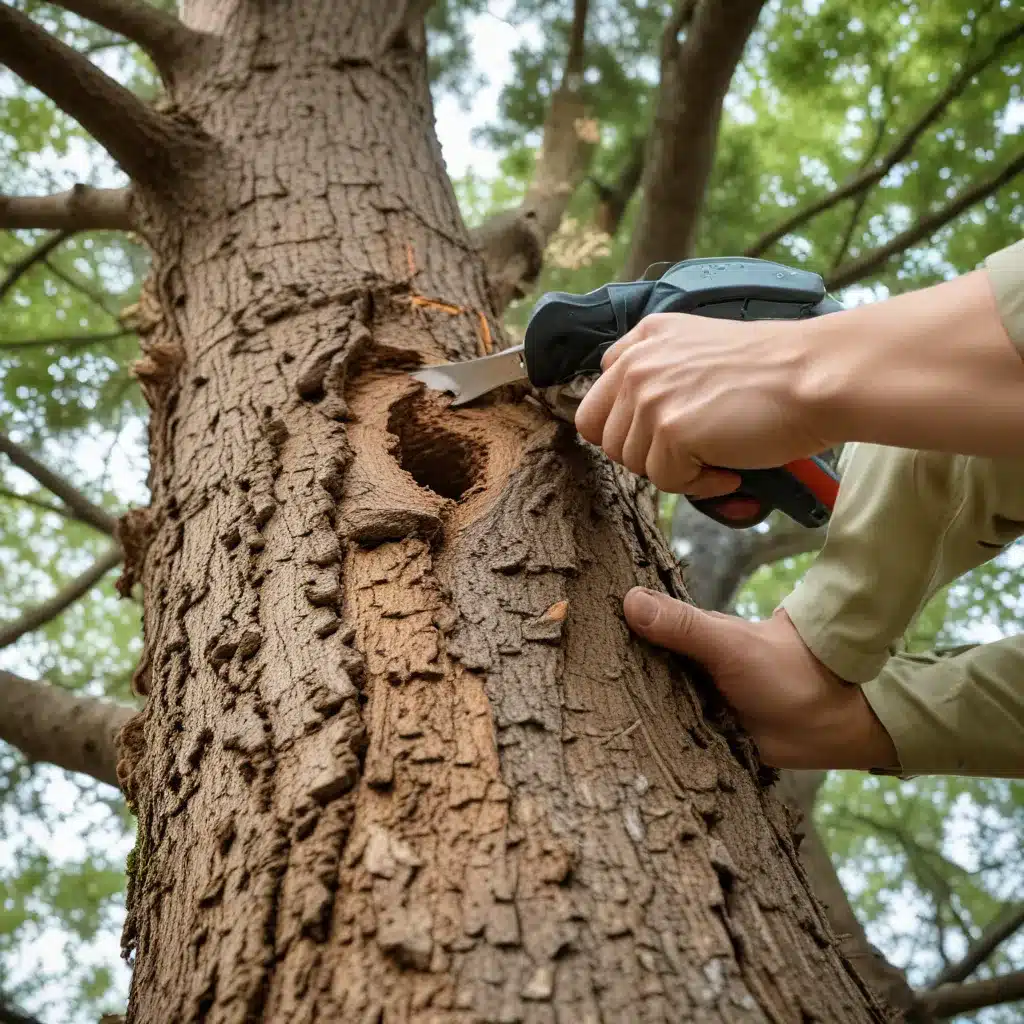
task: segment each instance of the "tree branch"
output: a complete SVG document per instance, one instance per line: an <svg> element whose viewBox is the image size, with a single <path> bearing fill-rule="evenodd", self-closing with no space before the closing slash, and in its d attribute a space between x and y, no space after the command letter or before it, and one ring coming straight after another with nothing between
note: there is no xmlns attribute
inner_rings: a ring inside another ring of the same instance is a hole
<svg viewBox="0 0 1024 1024"><path fill-rule="evenodd" d="M839 942L840 949L854 964L866 981L895 1009L906 1010L915 1005L916 997L903 972L888 962L878 949L871 944L849 901L827 849L813 821L813 810L819 790L827 775L825 771L783 771L776 786L777 795L802 819L796 828L802 835L798 853L815 897L822 903L829 923ZM914 1024L926 1024L927 1017L920 1015L914 1019Z"/></svg>
<svg viewBox="0 0 1024 1024"><path fill-rule="evenodd" d="M0 351L15 351L20 349L47 346L74 347L105 343L131 335L132 330L123 329L99 334L91 334L34 338L28 339L0 340Z"/></svg>
<svg viewBox="0 0 1024 1024"><path fill-rule="evenodd" d="M584 179L598 140L596 123L587 117L587 107L581 94L585 52L584 45L588 0L575 0L565 70L560 84L553 96L544 125L542 143L531 182L519 208L496 214L473 232L474 242L481 251L486 266L494 307L500 313L514 299L522 296L539 275L547 242L557 229L576 189Z"/></svg>
<svg viewBox="0 0 1024 1024"><path fill-rule="evenodd" d="M47 502L32 495L22 494L4 487L0 487L0 498L19 501L33 506L43 511L53 513L69 519L78 519L75 515L65 507Z"/></svg>
<svg viewBox="0 0 1024 1024"><path fill-rule="evenodd" d="M24 14L0 2L0 61L29 84L42 92L74 119L101 144L131 179L157 185L172 175L175 162L187 157L196 147L197 139L147 105L80 54L50 35Z"/></svg>
<svg viewBox="0 0 1024 1024"><path fill-rule="evenodd" d="M66 284L80 293L113 319L118 319L118 313L108 305L107 296L80 279L66 271L50 259L45 259L45 264L48 270Z"/></svg>
<svg viewBox="0 0 1024 1024"><path fill-rule="evenodd" d="M920 137L942 116L953 101L970 83L973 77L996 60L1002 52L1024 35L1024 25L1018 25L998 37L992 48L984 57L965 65L933 102L898 140L883 158L868 168L860 171L836 189L788 217L763 235L743 253L749 257L759 256L782 237L819 214L877 184L898 163L907 157Z"/></svg>
<svg viewBox="0 0 1024 1024"><path fill-rule="evenodd" d="M185 26L180 20L149 4L138 0L56 0L60 6L119 35L124 36L147 52L165 79L169 79L178 60L207 37Z"/></svg>
<svg viewBox="0 0 1024 1024"><path fill-rule="evenodd" d="M0 432L0 453L6 454L15 465L28 474L67 505L79 519L110 536L114 536L117 521L115 517L94 503L73 485L56 473L47 468L44 464L2 432Z"/></svg>
<svg viewBox="0 0 1024 1024"><path fill-rule="evenodd" d="M38 1018L25 1014L0 998L0 1024L43 1024Z"/></svg>
<svg viewBox="0 0 1024 1024"><path fill-rule="evenodd" d="M47 256L73 233L69 230L60 230L43 239L9 269L4 279L0 283L0 302L22 276L38 262L45 261Z"/></svg>
<svg viewBox="0 0 1024 1024"><path fill-rule="evenodd" d="M970 945L964 957L939 973L929 986L932 990L937 989L944 985L962 982L972 974L995 950L999 945L1011 937L1024 926L1024 902L998 915L984 930L981 936Z"/></svg>
<svg viewBox="0 0 1024 1024"><path fill-rule="evenodd" d="M123 555L120 545L112 545L105 554L101 555L92 565L53 596L27 611L14 621L0 624L0 650L10 646L26 634L39 628L58 616L95 586L108 572L122 561Z"/></svg>
<svg viewBox="0 0 1024 1024"><path fill-rule="evenodd" d="M978 981L945 986L919 995L915 1007L940 1019L946 1019L987 1007L1024 1000L1024 970L1004 974Z"/></svg>
<svg viewBox="0 0 1024 1024"><path fill-rule="evenodd" d="M116 787L117 733L135 713L131 707L76 694L49 683L28 680L0 669L0 739L18 749L32 762L47 762L70 771L79 772Z"/></svg>
<svg viewBox="0 0 1024 1024"><path fill-rule="evenodd" d="M890 242L871 251L841 267L829 276L827 283L829 289L839 289L856 283L884 266L890 258L903 252L917 243L929 237L964 211L997 191L1016 177L1024 168L1024 154L1021 154L990 178L985 179L964 190L945 206L920 218L912 227L894 237Z"/></svg>
<svg viewBox="0 0 1024 1024"><path fill-rule="evenodd" d="M598 195L598 204L595 216L595 221L599 229L610 235L614 235L617 231L626 210L642 179L645 165L647 143L646 139L639 139L632 148L628 159L621 171L614 185L608 186L591 177L591 182Z"/></svg>
<svg viewBox="0 0 1024 1024"><path fill-rule="evenodd" d="M49 229L75 231L96 230L132 230L134 226L132 211L132 198L130 189L103 189L77 184L65 192L48 196L0 196L0 229Z"/></svg>
<svg viewBox="0 0 1024 1024"><path fill-rule="evenodd" d="M682 259L692 253L708 179L713 165L724 98L749 37L757 22L765 0L737 0L727 5L704 0L679 0L663 36L660 81L654 125L647 147L642 199L625 272L626 279L639 278L651 264L661 261ZM683 43L677 40L683 25L689 23Z"/></svg>

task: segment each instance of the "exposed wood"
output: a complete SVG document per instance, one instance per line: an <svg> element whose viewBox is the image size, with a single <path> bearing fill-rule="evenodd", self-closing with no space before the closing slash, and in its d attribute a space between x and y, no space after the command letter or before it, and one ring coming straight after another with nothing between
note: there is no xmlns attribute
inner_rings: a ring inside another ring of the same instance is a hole
<svg viewBox="0 0 1024 1024"><path fill-rule="evenodd" d="M652 263L682 259L692 255L707 183L714 161L723 102L735 70L764 5L764 0L734 0L729 5L709 0L680 0L665 30L662 46L660 84L654 122L647 147L641 199L624 279L638 279ZM680 42L678 37L685 26L685 38Z"/></svg>
<svg viewBox="0 0 1024 1024"><path fill-rule="evenodd" d="M131 230L134 226L132 214L132 195L130 189L106 189L77 184L65 192L47 196L0 196L0 229L46 229L76 231L95 230Z"/></svg>
<svg viewBox="0 0 1024 1024"><path fill-rule="evenodd" d="M562 79L552 98L544 124L541 148L527 193L519 207L495 215L474 231L473 241L482 254L487 271L493 308L500 313L513 300L522 296L539 275L547 242L558 228L574 192L584 179L599 137L597 125L588 115L582 92L585 63L585 33L588 0L575 0L566 64Z"/></svg>
<svg viewBox="0 0 1024 1024"><path fill-rule="evenodd" d="M141 0L57 0L60 6L117 34L125 37L147 52L164 78L171 78L177 62L195 48L206 42L207 38L189 29L175 17Z"/></svg>
<svg viewBox="0 0 1024 1024"><path fill-rule="evenodd" d="M38 459L4 433L0 431L0 452L7 456L13 464L28 474L67 505L78 518L110 536L114 536L117 522L115 517L94 503L77 488L63 477L49 469Z"/></svg>
<svg viewBox="0 0 1024 1024"><path fill-rule="evenodd" d="M1024 154L1020 154L992 176L978 181L964 189L945 205L930 213L919 217L912 227L897 235L888 243L868 252L828 275L826 283L829 289L839 289L853 284L882 269L892 257L901 254L919 242L924 241L959 215L1011 182L1024 170Z"/></svg>
<svg viewBox="0 0 1024 1024"><path fill-rule="evenodd" d="M966 63L945 88L900 137L883 157L857 173L841 186L786 218L763 235L744 251L747 256L759 256L778 240L819 214L846 200L868 190L884 178L891 169L909 156L920 137L941 118L951 104L970 84L974 77L998 59L1010 47L1024 36L1024 25L1018 25L999 36L986 55L972 62Z"/></svg>
<svg viewBox="0 0 1024 1024"><path fill-rule="evenodd" d="M120 563L123 556L119 546L114 545L78 576L68 582L56 594L24 612L14 621L0 623L0 650L13 644L23 636L50 622L87 593L112 569Z"/></svg>
<svg viewBox="0 0 1024 1024"><path fill-rule="evenodd" d="M0 669L0 740L17 748L31 761L49 763L70 771L82 773L116 787L116 738L119 731L136 712L130 707L74 693L48 683L28 680Z"/></svg>
<svg viewBox="0 0 1024 1024"><path fill-rule="evenodd" d="M200 140L178 122L159 113L103 72L85 57L52 36L21 12L5 4L0 4L0 62L25 81L42 92L74 119L99 143L135 182L164 187L177 171L186 168Z"/></svg>
<svg viewBox="0 0 1024 1024"><path fill-rule="evenodd" d="M982 980L944 986L919 995L918 1006L938 1019L947 1019L984 1008L1024 1000L1024 971L1017 971Z"/></svg>
<svg viewBox="0 0 1024 1024"><path fill-rule="evenodd" d="M60 230L43 239L18 260L8 269L4 278L0 282L0 302L5 297L23 275L37 263L45 260L47 256L65 240L69 237L72 232L68 230Z"/></svg>

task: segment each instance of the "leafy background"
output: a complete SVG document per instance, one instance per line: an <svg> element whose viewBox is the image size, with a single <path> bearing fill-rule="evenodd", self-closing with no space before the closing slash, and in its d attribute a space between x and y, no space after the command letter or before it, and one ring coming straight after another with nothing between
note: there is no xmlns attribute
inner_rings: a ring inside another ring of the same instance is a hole
<svg viewBox="0 0 1024 1024"><path fill-rule="evenodd" d="M698 246L704 254L738 253L792 208L844 181L878 146L887 147L942 87L956 62L982 50L1019 15L1012 0L891 0L775 0L768 4L731 88ZM147 262L144 249L124 236L93 231L69 238L24 276L0 304L0 427L114 514L146 500L145 406L129 370L138 342L118 317L135 299ZM816 818L870 938L921 986L1007 903L1024 899L1024 784L993 780L921 778L907 782L831 772L817 804ZM133 822L114 789L48 766L29 765L14 748L0 746L0 996L49 1022L88 1021L123 1007L129 971L117 956L126 854L133 844ZM472 225L520 201L529 181L546 107L563 65L572 4L563 0L441 0L430 15L432 67L440 134L466 220ZM642 144L656 90L658 40L669 5L642 0L592 0L585 87L602 135L591 177L576 193L535 291L508 310L508 329L521 330L536 294L554 288L583 292L617 276L627 251L633 207L613 238L593 226L602 188L615 180ZM1002 163L1019 144L1021 51L1019 46L979 76L901 163L873 190L851 224L851 204L836 207L782 239L769 255L826 272L843 259L839 244L849 228L849 258L882 244L937 203ZM140 608L114 595L113 574L58 618L0 653L0 667L93 695L129 700L128 681L140 648ZM32 480L0 459L0 622L14 619L77 575L105 549L105 537L62 514ZM0 193L54 193L79 180L102 186L124 183L108 157L42 95L0 70ZM1021 234L1021 191L1014 183L839 297L847 303L868 301L962 273ZM912 629L911 647L992 638L1018 630L1021 554L1016 546L937 597ZM141 52L52 5L14 2L136 92L155 95L158 80ZM761 569L747 582L735 605L746 616L768 615L814 557L808 554ZM0 232L0 265L10 266L40 239L40 232ZM1024 937L1017 936L978 973L1024 968ZM1019 1006L992 1009L959 1019L998 1024L1021 1020Z"/></svg>

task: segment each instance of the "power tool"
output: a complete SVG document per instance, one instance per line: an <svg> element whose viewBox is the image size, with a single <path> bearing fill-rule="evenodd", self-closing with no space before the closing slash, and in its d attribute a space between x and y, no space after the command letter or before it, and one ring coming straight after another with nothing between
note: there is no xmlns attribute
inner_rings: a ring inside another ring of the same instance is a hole
<svg viewBox="0 0 1024 1024"><path fill-rule="evenodd" d="M677 312L734 320L798 320L827 314L844 308L827 293L819 274L765 260L740 257L686 259L672 265L658 278L608 284L584 294L551 291L540 298L530 315L523 344L477 359L422 368L411 375L431 388L454 395L453 407L465 404L502 385L527 380L538 390L562 389L600 376L603 352L647 316L654 313ZM838 477L824 459L814 455L777 468L731 470L741 477L740 489L718 498L687 500L704 514L727 526L741 530L762 522L775 508L809 529L828 522L838 491Z"/></svg>

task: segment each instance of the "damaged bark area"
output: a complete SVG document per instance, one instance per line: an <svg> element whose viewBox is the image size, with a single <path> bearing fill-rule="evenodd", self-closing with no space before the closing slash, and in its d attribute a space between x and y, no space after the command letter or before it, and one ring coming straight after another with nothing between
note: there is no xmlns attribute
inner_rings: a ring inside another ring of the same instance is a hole
<svg viewBox="0 0 1024 1024"><path fill-rule="evenodd" d="M194 1L185 10L190 28L213 35L232 25L217 66L175 77L175 99L218 144L217 158L174 202L141 199L155 251L152 323L143 338L146 395L151 404L152 514L139 525L146 645L135 686L150 699L123 731L118 777L139 819L123 943L134 964L128 1022L151 1022L706 1021L852 1024L885 1019L837 948L806 885L782 806L764 789L752 750L705 687L693 687L670 658L632 639L620 613L623 594L636 582L684 595L680 579L649 510L601 457L537 406L502 392L459 410L408 377L411 367L490 350L492 311L481 266L461 222L433 132L423 56L404 44L378 52L389 23L386 4L299 5L274 20L250 4L208 6Z"/></svg>

